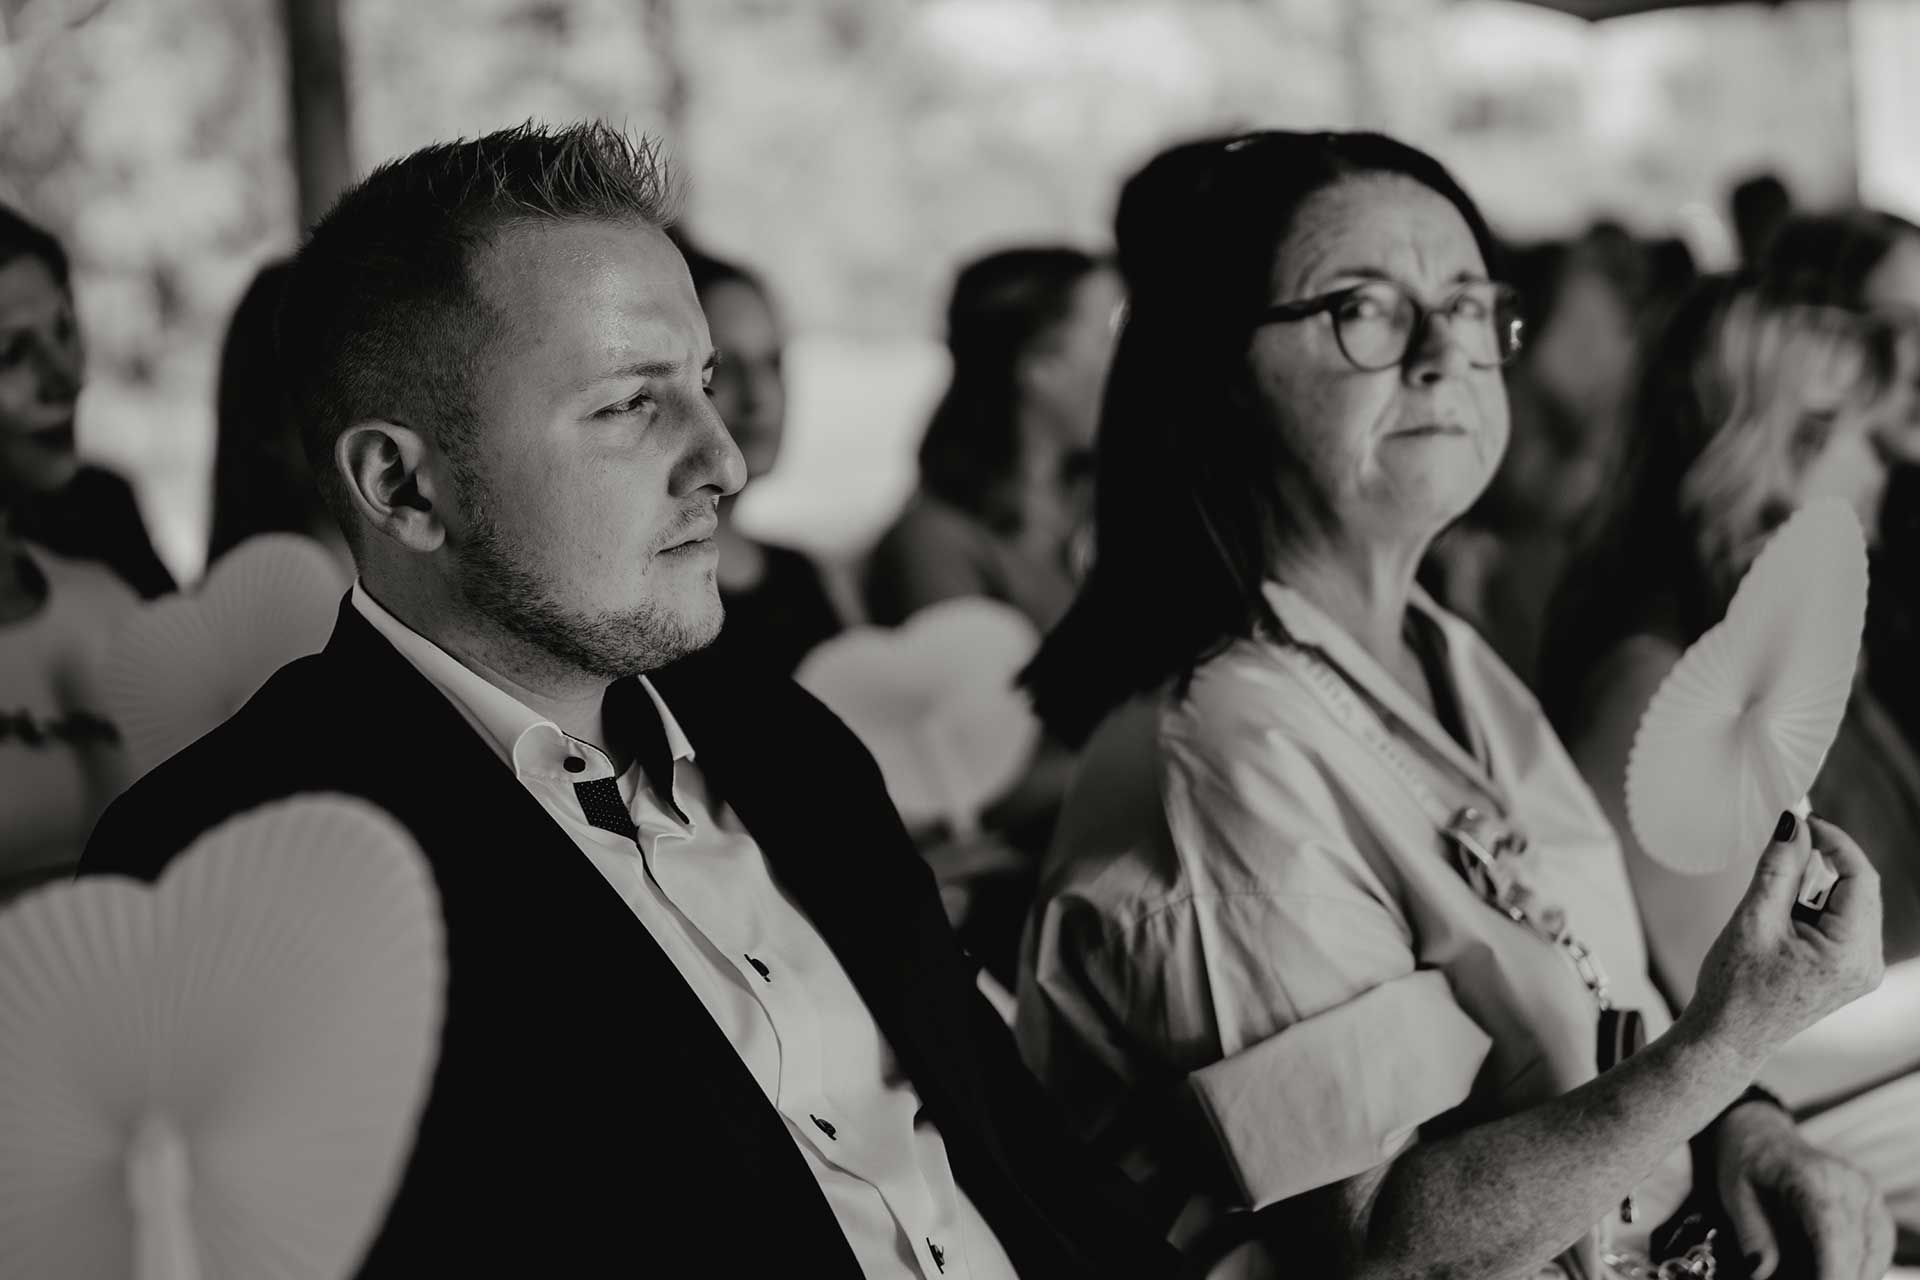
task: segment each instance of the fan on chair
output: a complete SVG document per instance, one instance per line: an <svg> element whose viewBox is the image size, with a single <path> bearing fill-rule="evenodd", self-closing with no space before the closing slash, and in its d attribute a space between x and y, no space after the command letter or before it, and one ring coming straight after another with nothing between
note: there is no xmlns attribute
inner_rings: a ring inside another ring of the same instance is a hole
<svg viewBox="0 0 1920 1280"><path fill-rule="evenodd" d="M125 743L131 778L140 776L232 715L282 665L323 648L349 583L331 555L315 540L292 534L266 534L247 540L222 557L195 590L151 602L130 620L106 652L101 669L102 694Z"/></svg>
<svg viewBox="0 0 1920 1280"><path fill-rule="evenodd" d="M39 890L0 912L0 1275L43 1278L112 1276L148 1280L337 1280L355 1269L379 1226L406 1162L438 1052L446 977L438 899L423 857L392 818L358 801L315 795L267 805L204 834L153 887L109 876Z"/></svg>

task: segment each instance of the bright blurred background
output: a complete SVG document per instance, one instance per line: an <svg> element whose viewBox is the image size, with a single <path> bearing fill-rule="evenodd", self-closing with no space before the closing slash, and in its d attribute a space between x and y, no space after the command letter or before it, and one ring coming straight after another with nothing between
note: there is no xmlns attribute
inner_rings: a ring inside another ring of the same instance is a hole
<svg viewBox="0 0 1920 1280"><path fill-rule="evenodd" d="M1920 7L1901 0L1811 0L1682 8L1597 22L1510 0L0 0L0 191L66 240L92 365L78 420L82 450L133 479L160 554L183 581L200 573L208 515L215 364L227 314L260 263L295 246L303 225L353 174L422 144L522 121L599 116L668 137L688 185L687 226L712 249L761 269L792 329L790 427L781 466L742 501L744 527L844 563L876 535L911 488L913 450L945 371L939 314L955 266L989 247L1034 238L1104 246L1116 184L1160 146L1229 126L1378 127L1432 150L1454 167L1508 237L1568 236L1605 217L1642 236L1681 236L1704 269L1732 262L1726 195L1740 179L1773 172L1805 209L1861 200L1920 216Z"/></svg>

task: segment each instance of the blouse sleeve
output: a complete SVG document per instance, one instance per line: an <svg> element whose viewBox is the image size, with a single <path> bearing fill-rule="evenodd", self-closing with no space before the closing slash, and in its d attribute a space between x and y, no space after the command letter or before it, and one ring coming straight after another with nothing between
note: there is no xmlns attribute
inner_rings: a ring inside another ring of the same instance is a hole
<svg viewBox="0 0 1920 1280"><path fill-rule="evenodd" d="M1418 1126L1464 1102L1492 1042L1458 1004L1443 973L1417 968L1408 921L1397 902L1390 869L1359 852L1365 833L1351 826L1360 797L1340 794L1329 775L1281 735L1188 719L1203 732L1163 734L1162 799L1172 844L1193 892L1149 916L1106 931L1106 944L1088 967L1104 973L1096 985L1129 1031L1183 1071L1199 1116L1247 1206L1259 1208L1382 1165L1417 1139Z"/></svg>

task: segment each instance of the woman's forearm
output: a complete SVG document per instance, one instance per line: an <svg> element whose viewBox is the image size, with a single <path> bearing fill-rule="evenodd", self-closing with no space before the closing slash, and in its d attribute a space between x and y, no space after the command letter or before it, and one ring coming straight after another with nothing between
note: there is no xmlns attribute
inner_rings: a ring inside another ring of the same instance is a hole
<svg viewBox="0 0 1920 1280"><path fill-rule="evenodd" d="M1685 1020L1625 1064L1554 1100L1448 1137L1415 1144L1361 1189L1350 1247L1354 1274L1368 1277L1455 1276L1477 1280L1529 1274L1571 1245L1603 1218L1676 1147L1703 1128L1749 1084L1761 1063L1716 1041L1705 1029Z"/></svg>

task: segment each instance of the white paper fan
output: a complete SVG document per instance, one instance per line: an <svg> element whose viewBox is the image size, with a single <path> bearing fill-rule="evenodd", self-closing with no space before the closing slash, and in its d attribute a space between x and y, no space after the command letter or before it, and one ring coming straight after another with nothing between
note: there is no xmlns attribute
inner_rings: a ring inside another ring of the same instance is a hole
<svg viewBox="0 0 1920 1280"><path fill-rule="evenodd" d="M945 819L961 836L972 832L980 809L1018 779L1038 741L1040 728L1025 697L1013 686L1015 675L1038 648L1039 634L1022 613L997 601L970 597L941 602L915 613L901 628L854 628L820 645L804 660L795 678L845 721L877 759L892 799L909 825Z"/></svg>
<svg viewBox="0 0 1920 1280"><path fill-rule="evenodd" d="M1759 857L1781 812L1800 802L1820 770L1844 714L1855 671L1867 602L1867 555L1858 520L1844 503L1824 499L1801 508L1772 536L1740 583L1724 620L1691 645L1650 700L1640 722L1628 764L1625 799L1635 835L1650 857L1681 873L1704 874Z"/></svg>
<svg viewBox="0 0 1920 1280"><path fill-rule="evenodd" d="M331 555L317 541L294 534L266 534L247 540L222 557L195 590L151 602L130 619L105 654L101 670L101 693L123 740L132 777L138 777L232 716L280 666L324 647L349 582Z"/></svg>
<svg viewBox="0 0 1920 1280"><path fill-rule="evenodd" d="M35 892L0 914L0 1276L130 1276L138 1280L336 1280L354 1269L382 1219L411 1147L438 1051L446 969L437 896L424 861L397 822L360 801L313 795L265 806L203 835L154 888L115 876L86 879Z"/></svg>

